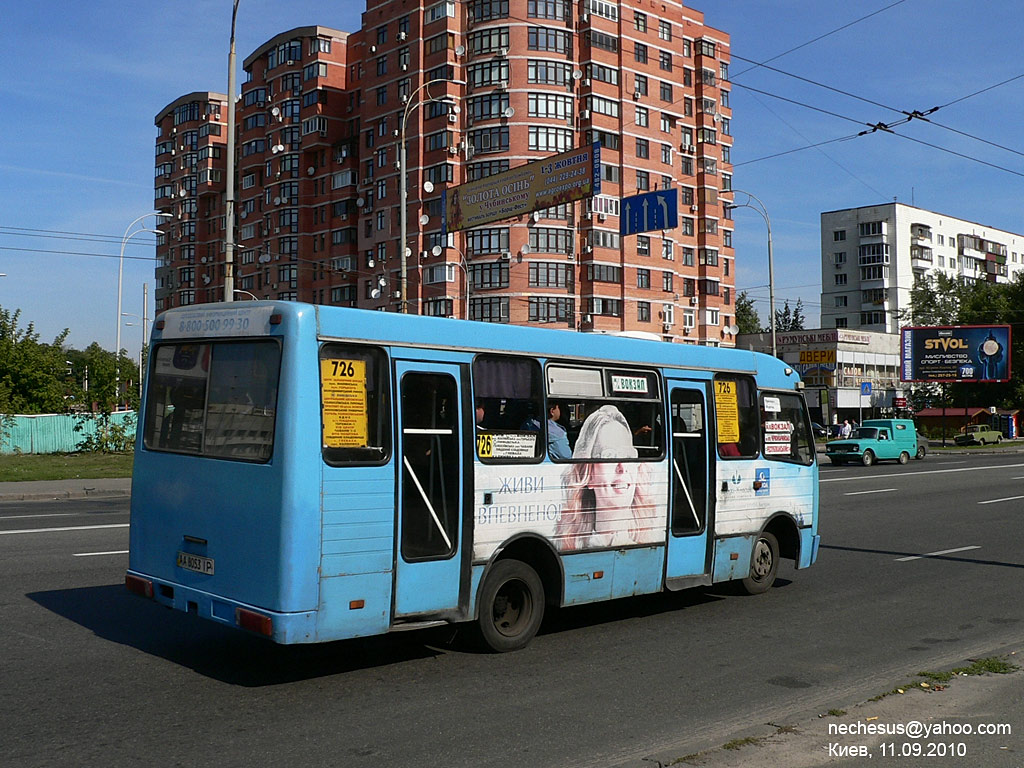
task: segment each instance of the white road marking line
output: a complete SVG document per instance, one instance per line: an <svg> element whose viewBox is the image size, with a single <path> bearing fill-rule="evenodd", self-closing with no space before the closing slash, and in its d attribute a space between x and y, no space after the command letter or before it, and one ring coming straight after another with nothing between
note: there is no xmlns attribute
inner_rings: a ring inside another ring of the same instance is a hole
<svg viewBox="0 0 1024 768"><path fill-rule="evenodd" d="M115 524L88 526L80 526L51 528L31 529L9 530L0 531L0 535L23 534L57 532L90 530L120 528L126 528L130 525L126 523L124 524Z"/></svg>
<svg viewBox="0 0 1024 768"><path fill-rule="evenodd" d="M934 474L946 474L956 472L966 472L1013 468L1024 468L1024 464L1018 464L975 467L968 467L951 469L935 470L928 470L909 472L899 476L911 478L921 475ZM841 477L825 479L818 478L820 483L860 480L872 478L884 477L891 480L895 476L891 472L883 476L875 475L861 475L850 477Z"/></svg>
<svg viewBox="0 0 1024 768"><path fill-rule="evenodd" d="M78 557L101 556L106 555L118 555L129 554L129 550L122 550L120 551L97 552L81 553L74 553L73 556Z"/></svg>
<svg viewBox="0 0 1024 768"><path fill-rule="evenodd" d="M920 555L897 558L895 562L906 562L931 557L939 556L959 552L977 549L979 549L980 545L973 545L969 546L928 553Z"/></svg>
<svg viewBox="0 0 1024 768"><path fill-rule="evenodd" d="M40 518L44 518L66 516L79 516L81 513L52 513L50 514L22 515L4 516L0 516L0 521L18 519Z"/></svg>
<svg viewBox="0 0 1024 768"><path fill-rule="evenodd" d="M1017 500L1024 499L1024 495L1020 496L1017 496L976 502L980 505L996 503Z"/></svg>
<svg viewBox="0 0 1024 768"><path fill-rule="evenodd" d="M856 492L848 492L843 495L848 496L852 496L868 494L880 493L889 492L894 492L898 490L894 488L890 488L888 489L881 489L864 491Z"/></svg>

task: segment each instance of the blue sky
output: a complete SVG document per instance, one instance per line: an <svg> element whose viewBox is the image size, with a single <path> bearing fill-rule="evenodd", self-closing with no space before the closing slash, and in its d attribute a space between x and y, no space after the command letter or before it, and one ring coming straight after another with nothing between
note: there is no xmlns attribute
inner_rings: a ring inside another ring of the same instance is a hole
<svg viewBox="0 0 1024 768"><path fill-rule="evenodd" d="M961 0L739 0L693 1L709 23L732 35L734 186L762 199L772 220L777 305L802 298L809 326L816 325L820 290L819 216L822 211L898 200L1006 230L1024 232L1020 192L1024 184L1024 77L966 99L971 94L1024 74L1019 31L1023 13L1015 0L966 3ZM194 0L178 3L41 0L8 4L0 34L4 65L0 84L0 268L0 306L16 309L49 341L67 326L71 345L82 350L94 340L112 350L116 331L118 252L127 224L153 207L154 115L178 96L196 90L226 91L231 0ZM239 61L275 34L297 26L319 24L353 32L358 26L363 2L241 0L237 37ZM767 271L764 221L751 210L736 211L737 286L767 303ZM144 233L126 247L123 311L141 316L143 283L149 283L152 315L153 246ZM899 121L901 111L936 108L930 124L916 120L894 129L900 136L879 132L842 141L875 124ZM141 341L139 327L122 327L122 346L136 355ZM779 71L745 68L804 45L769 63ZM967 157L920 144L924 141Z"/></svg>

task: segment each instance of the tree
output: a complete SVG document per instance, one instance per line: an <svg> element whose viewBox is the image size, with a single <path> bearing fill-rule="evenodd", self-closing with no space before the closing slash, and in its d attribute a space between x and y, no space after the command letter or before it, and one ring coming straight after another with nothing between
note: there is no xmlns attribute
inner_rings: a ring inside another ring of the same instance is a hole
<svg viewBox="0 0 1024 768"><path fill-rule="evenodd" d="M742 291L736 295L735 304L735 322L739 328L739 334L754 333L758 333L762 331L759 316L755 308L753 300L750 299L746 291Z"/></svg>
<svg viewBox="0 0 1024 768"><path fill-rule="evenodd" d="M68 410L67 396L74 385L69 378L63 344L70 330L66 329L50 344L41 343L32 323L24 328L20 327L20 310L10 311L0 307L0 413L11 414L61 413Z"/></svg>
<svg viewBox="0 0 1024 768"><path fill-rule="evenodd" d="M802 300L798 298L796 305L793 309L790 308L789 301L785 300L783 310L776 309L775 314L775 327L777 332L795 331L804 329L804 320Z"/></svg>

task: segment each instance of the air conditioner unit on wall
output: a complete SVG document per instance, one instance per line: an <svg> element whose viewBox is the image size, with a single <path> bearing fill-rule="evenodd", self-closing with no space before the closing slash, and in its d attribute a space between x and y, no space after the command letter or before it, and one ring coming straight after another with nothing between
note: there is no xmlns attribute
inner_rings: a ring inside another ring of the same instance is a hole
<svg viewBox="0 0 1024 768"><path fill-rule="evenodd" d="M690 304L692 305L696 305L700 302L697 296L694 296L690 297Z"/></svg>

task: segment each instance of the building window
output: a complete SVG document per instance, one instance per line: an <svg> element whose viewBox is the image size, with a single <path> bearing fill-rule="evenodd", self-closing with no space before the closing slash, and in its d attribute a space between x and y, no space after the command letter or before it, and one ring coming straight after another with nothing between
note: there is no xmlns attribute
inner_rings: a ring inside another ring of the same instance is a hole
<svg viewBox="0 0 1024 768"><path fill-rule="evenodd" d="M666 20L659 20L659 26L658 35L660 40L671 41L672 39L672 32L671 23Z"/></svg>
<svg viewBox="0 0 1024 768"><path fill-rule="evenodd" d="M575 303L573 298L553 297L530 297L528 303L529 321L539 323L565 323L572 326L575 313Z"/></svg>
<svg viewBox="0 0 1024 768"><path fill-rule="evenodd" d="M659 66L661 70L668 71L672 71L673 67L672 53L665 51L659 51Z"/></svg>
<svg viewBox="0 0 1024 768"><path fill-rule="evenodd" d="M651 302L641 301L637 303L637 318L638 322L651 322Z"/></svg>
<svg viewBox="0 0 1024 768"><path fill-rule="evenodd" d="M647 63L648 59L648 49L646 45L638 42L635 43L634 56L636 62L641 63Z"/></svg>
<svg viewBox="0 0 1024 768"><path fill-rule="evenodd" d="M650 269L637 269L637 288L642 289L650 289Z"/></svg>
<svg viewBox="0 0 1024 768"><path fill-rule="evenodd" d="M649 158L649 140L638 138L636 140L636 156L639 158L645 159Z"/></svg>
<svg viewBox="0 0 1024 768"><path fill-rule="evenodd" d="M634 30L641 32L647 32L648 26L648 18L646 14L635 10L634 15Z"/></svg>
<svg viewBox="0 0 1024 768"><path fill-rule="evenodd" d="M835 274L834 277L834 284L838 286L847 285L847 274Z"/></svg>
<svg viewBox="0 0 1024 768"><path fill-rule="evenodd" d="M846 241L846 230L835 230L833 233L833 238L834 242Z"/></svg>
<svg viewBox="0 0 1024 768"><path fill-rule="evenodd" d="M661 81L660 86L660 99L667 102L673 102L673 87L671 83Z"/></svg>

